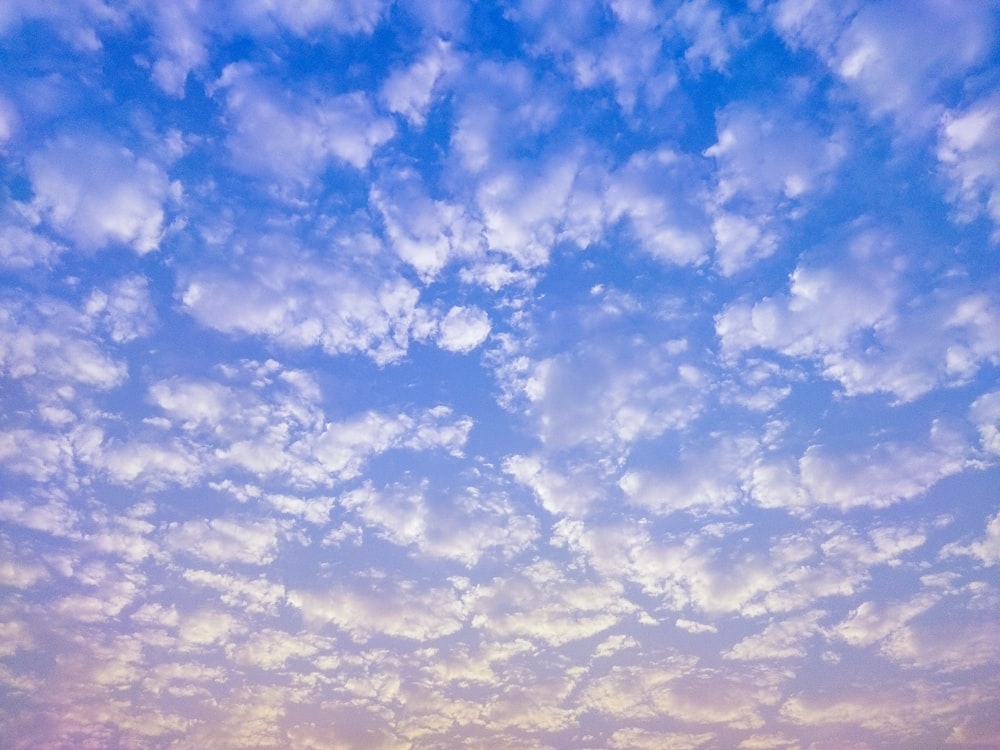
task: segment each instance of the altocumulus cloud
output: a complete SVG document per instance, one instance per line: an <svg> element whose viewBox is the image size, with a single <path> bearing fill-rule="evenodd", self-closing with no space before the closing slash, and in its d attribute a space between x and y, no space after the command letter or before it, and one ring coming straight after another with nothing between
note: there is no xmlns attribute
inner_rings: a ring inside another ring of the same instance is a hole
<svg viewBox="0 0 1000 750"><path fill-rule="evenodd" d="M0 17L0 499L0 738L12 750L102 749L442 750L463 747L695 750L940 747L997 748L1000 710L1000 390L1000 96L1000 4L983 2L588 0L570 3L385 0L229 3L6 0Z"/></svg>

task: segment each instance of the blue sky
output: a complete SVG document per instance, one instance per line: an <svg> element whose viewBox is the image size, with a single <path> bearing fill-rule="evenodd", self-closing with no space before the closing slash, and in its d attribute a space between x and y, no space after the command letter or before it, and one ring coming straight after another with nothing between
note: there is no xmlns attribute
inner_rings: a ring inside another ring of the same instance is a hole
<svg viewBox="0 0 1000 750"><path fill-rule="evenodd" d="M9 748L644 749L1000 748L1000 248L1000 7L994 2L622 1L461 3L454 0L207 3L196 0L7 0L0 9L0 728Z"/></svg>

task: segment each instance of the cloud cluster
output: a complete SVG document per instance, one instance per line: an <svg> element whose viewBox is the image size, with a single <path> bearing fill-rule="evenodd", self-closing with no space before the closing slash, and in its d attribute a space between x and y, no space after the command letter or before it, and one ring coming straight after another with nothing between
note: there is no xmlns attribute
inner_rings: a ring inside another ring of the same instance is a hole
<svg viewBox="0 0 1000 750"><path fill-rule="evenodd" d="M0 694L0 735L11 748L603 748L993 747L997 730L1000 419L1000 299L995 256L1000 224L1000 101L996 95L998 16L991 3L777 0L736 5L715 0L461 3L374 0L224 3L5 2L0 8L0 158Z"/></svg>

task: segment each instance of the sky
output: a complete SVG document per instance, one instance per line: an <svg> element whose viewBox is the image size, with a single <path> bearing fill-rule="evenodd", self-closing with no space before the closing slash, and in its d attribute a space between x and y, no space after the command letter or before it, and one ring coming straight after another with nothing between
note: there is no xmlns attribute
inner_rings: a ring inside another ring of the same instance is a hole
<svg viewBox="0 0 1000 750"><path fill-rule="evenodd" d="M0 6L0 738L10 750L222 750L233 748L312 750L852 750L1000 748L1000 2L993 0L746 0L482 0L173 0L5 0Z"/></svg>

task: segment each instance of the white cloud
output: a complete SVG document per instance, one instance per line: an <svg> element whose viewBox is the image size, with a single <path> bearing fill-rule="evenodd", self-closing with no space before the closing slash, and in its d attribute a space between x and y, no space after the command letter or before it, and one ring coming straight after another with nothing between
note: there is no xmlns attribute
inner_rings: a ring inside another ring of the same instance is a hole
<svg viewBox="0 0 1000 750"><path fill-rule="evenodd" d="M992 391L981 396L974 401L970 408L970 419L976 426L979 432L983 449L988 452L1000 455L1000 391Z"/></svg>
<svg viewBox="0 0 1000 750"><path fill-rule="evenodd" d="M684 55L686 61L696 68L704 62L717 71L723 72L729 60L731 49L740 42L739 32L735 22L731 18L724 22L722 18L722 8L710 0L688 0L677 9L674 18L685 37L690 40L690 45Z"/></svg>
<svg viewBox="0 0 1000 750"><path fill-rule="evenodd" d="M252 579L233 574L223 573L194 569L188 569L183 572L184 579L193 584L216 590L222 603L237 610L254 614L274 614L285 601L286 593L283 585L270 581L262 574Z"/></svg>
<svg viewBox="0 0 1000 750"><path fill-rule="evenodd" d="M419 291L402 278L389 275L381 280L369 280L306 257L292 258L292 248L281 248L277 241L264 241L268 251L246 264L247 272L201 271L190 275L179 293L184 307L202 324L230 334L263 336L292 348L319 347L332 354L361 352L383 365L396 361L405 355L411 331L418 317Z"/></svg>
<svg viewBox="0 0 1000 750"><path fill-rule="evenodd" d="M884 507L920 496L943 478L960 472L972 465L971 449L961 436L941 425L934 425L926 441L883 442L865 451L839 453L821 445L809 446L796 463L765 458L754 468L751 493L756 502L765 507L783 507L793 512L806 511L817 506L833 506L846 510L859 507Z"/></svg>
<svg viewBox="0 0 1000 750"><path fill-rule="evenodd" d="M919 595L909 601L884 606L872 601L866 601L853 610L847 618L833 628L832 632L853 646L864 647L883 640L904 626L913 618L925 612L937 603L940 596L933 592Z"/></svg>
<svg viewBox="0 0 1000 750"><path fill-rule="evenodd" d="M715 192L711 199L711 208L714 214L713 231L716 242L716 263L724 275L731 275L772 254L776 250L782 219L793 218L802 212L803 201L813 192L824 187L834 169L847 151L842 134L823 134L789 107L785 110L776 107L762 108L747 104L731 104L717 113L717 142L705 151L705 155L714 158L717 165Z"/></svg>
<svg viewBox="0 0 1000 750"><path fill-rule="evenodd" d="M423 127L437 85L442 78L456 72L462 63L460 57L452 51L450 43L439 39L423 55L407 68L396 69L383 84L380 93L380 97L390 111L403 115L416 127Z"/></svg>
<svg viewBox="0 0 1000 750"><path fill-rule="evenodd" d="M0 329L5 332L0 338L0 372L13 379L42 378L50 382L61 383L67 382L109 390L126 379L127 369L125 363L112 358L90 332L91 325L88 319L61 301L55 300L38 300L42 304L31 305L3 299L0 303Z"/></svg>
<svg viewBox="0 0 1000 750"><path fill-rule="evenodd" d="M154 46L159 53L152 67L152 79L164 92L183 98L188 74L192 71L205 65L208 60L207 38L205 26L208 19L204 17L208 9L197 0L182 0L169 3L150 3L155 34Z"/></svg>
<svg viewBox="0 0 1000 750"><path fill-rule="evenodd" d="M707 190L704 177L689 158L665 148L655 151L634 153L624 166L611 176L606 198L609 224L624 219L644 250L660 260L681 265L698 265L704 261L710 244L709 223L702 207L705 203ZM665 185L678 186L671 190L664 190Z"/></svg>
<svg viewBox="0 0 1000 750"><path fill-rule="evenodd" d="M792 46L808 46L815 50L828 66L875 117L891 116L899 131L909 137L922 137L933 128L940 112L940 100L950 84L957 83L988 55L994 27L988 6L976 3L942 3L926 0L909 4L905 9L890 3L848 3L831 6L825 3L784 0L773 6L776 28Z"/></svg>
<svg viewBox="0 0 1000 750"><path fill-rule="evenodd" d="M112 481L121 484L140 482L153 487L160 487L169 484L191 485L209 470L209 455L202 455L179 441L158 441L132 440L125 442L115 439L108 439L99 449L82 456L96 468L103 470Z"/></svg>
<svg viewBox="0 0 1000 750"><path fill-rule="evenodd" d="M66 247L34 230L35 221L30 221L32 211L30 207L15 203L13 208L9 208L0 214L0 266L12 269L23 269L38 265L49 265L55 261L59 255L66 251Z"/></svg>
<svg viewBox="0 0 1000 750"><path fill-rule="evenodd" d="M689 675L694 669L694 662L680 655L639 666L615 666L605 675L591 681L585 689L582 700L584 706L604 714L633 721L651 719L668 716L688 724L721 724L744 729L756 728L764 725L758 709L763 705L774 701L773 691L749 684L744 684L724 675L707 671L695 677Z"/></svg>
<svg viewBox="0 0 1000 750"><path fill-rule="evenodd" d="M624 618L634 613L636 608L624 596L623 586L614 582L593 582L568 578L552 561L539 561L518 573L495 579L488 585L477 586L472 596L473 626L500 638L528 638L555 646L590 637L607 630Z"/></svg>
<svg viewBox="0 0 1000 750"><path fill-rule="evenodd" d="M901 402L910 402L941 385L963 383L972 378L983 364L1000 361L1000 308L986 295L968 292L962 284L948 284L933 294L910 292L905 261L888 238L872 230L853 239L847 259L827 267L801 262L790 276L789 293L764 298L753 304L741 301L728 305L716 317L716 329L725 355L743 354L761 347L818 364L824 376L840 383L848 395L887 392Z"/></svg>
<svg viewBox="0 0 1000 750"><path fill-rule="evenodd" d="M583 247L599 237L602 216L592 217L585 197L581 199L580 193L586 193L590 187L580 180L587 154L575 152L553 154L550 158L519 162L511 160L481 178L475 193L489 249L507 257L523 268L530 269L545 265L555 244L561 239L572 241Z"/></svg>
<svg viewBox="0 0 1000 750"><path fill-rule="evenodd" d="M746 637L722 654L724 659L764 661L778 659L800 658L807 656L807 640L822 630L818 622L827 614L820 610L811 610L795 616L770 622L761 632Z"/></svg>
<svg viewBox="0 0 1000 750"><path fill-rule="evenodd" d="M377 492L369 483L340 497L341 505L355 512L366 528L374 529L377 535L399 546L416 548L421 555L458 561L470 567L476 565L483 556L496 552L508 558L530 545L538 536L537 522L533 517L516 513L504 498L483 496L473 487L448 491L425 481L416 486L396 485Z"/></svg>
<svg viewBox="0 0 1000 750"><path fill-rule="evenodd" d="M560 468L557 463L542 456L513 455L506 458L502 469L521 485L530 488L543 508L551 514L577 517L585 515L591 504L601 496L600 476L591 465L572 465Z"/></svg>
<svg viewBox="0 0 1000 750"><path fill-rule="evenodd" d="M369 585L350 587L343 585L334 586L324 591L290 591L287 602L300 610L307 626L320 627L330 623L345 631L357 642L365 642L377 634L423 642L459 631L466 619L466 607L455 589L447 587L428 588L410 581L372 580Z"/></svg>
<svg viewBox="0 0 1000 750"><path fill-rule="evenodd" d="M0 147L12 138L18 128L20 119L15 105L6 97L0 96Z"/></svg>
<svg viewBox="0 0 1000 750"><path fill-rule="evenodd" d="M985 533L982 537L966 545L958 543L949 544L942 549L942 556L946 557L958 555L965 555L977 558L986 566L992 566L1000 563L1000 512L987 519Z"/></svg>
<svg viewBox="0 0 1000 750"><path fill-rule="evenodd" d="M933 670L952 673L1000 664L1000 624L990 620L982 622L974 622L931 624L909 624L895 630L882 645L881 652L895 662L912 669Z"/></svg>
<svg viewBox="0 0 1000 750"><path fill-rule="evenodd" d="M402 169L384 176L371 192L370 200L383 216L388 237L395 251L402 260L412 266L425 282L434 279L448 263L455 259L471 259L480 257L486 251L482 225L464 206L441 199L432 200L419 174L413 169Z"/></svg>
<svg viewBox="0 0 1000 750"><path fill-rule="evenodd" d="M678 618L675 622L675 626L690 633L715 633L719 630L715 625L693 621L685 618Z"/></svg>
<svg viewBox="0 0 1000 750"><path fill-rule="evenodd" d="M484 311L474 306L456 306L451 308L441 321L437 341L438 345L445 350L461 353L468 353L485 341L491 329L490 319Z"/></svg>
<svg viewBox="0 0 1000 750"><path fill-rule="evenodd" d="M905 746L929 732L947 728L949 723L988 710L988 702L977 688L935 684L921 679L908 679L903 684L880 681L877 687L859 690L857 686L851 686L850 695L843 690L821 694L814 690L795 695L783 703L780 711L782 718L794 725L812 727L834 726L840 731L849 728L862 728L875 731L888 742Z"/></svg>
<svg viewBox="0 0 1000 750"><path fill-rule="evenodd" d="M163 233L164 205L174 190L159 165L103 138L76 135L60 137L28 157L28 173L34 193L32 208L62 235L85 250L101 249L113 243L129 245L140 255L157 249Z"/></svg>
<svg viewBox="0 0 1000 750"><path fill-rule="evenodd" d="M127 11L102 0L76 0L55 4L41 4L26 0L11 0L0 7L0 32L15 29L21 24L40 21L51 24L55 31L77 51L98 51L103 47L98 31L115 30L125 25Z"/></svg>
<svg viewBox="0 0 1000 750"><path fill-rule="evenodd" d="M108 331L112 340L117 343L124 343L149 334L156 319L150 296L147 278L141 276L129 276L116 281L107 291L94 290L85 305L84 310L88 315L99 317Z"/></svg>
<svg viewBox="0 0 1000 750"><path fill-rule="evenodd" d="M683 510L695 513L732 511L742 498L748 466L759 447L753 439L723 439L714 445L697 445L683 451L678 460L658 459L656 469L634 469L623 475L618 483L630 503L662 515Z"/></svg>
<svg viewBox="0 0 1000 750"><path fill-rule="evenodd" d="M315 655L324 644L323 640L311 635L291 634L279 630L266 629L254 633L243 643L233 649L232 656L235 662L244 666L258 667L265 670L277 670L285 667L289 659L307 659Z"/></svg>
<svg viewBox="0 0 1000 750"><path fill-rule="evenodd" d="M331 164L339 162L361 169L367 165L375 150L394 136L395 128L392 121L377 114L367 96L360 91L332 96L319 93L309 97L291 97L271 82L263 80L248 63L233 63L225 68L216 86L225 92L227 111L234 123L227 141L237 167L240 171L261 172L307 186Z"/></svg>
<svg viewBox="0 0 1000 750"><path fill-rule="evenodd" d="M967 221L984 212L992 221L995 227L993 235L994 242L1000 242L1000 134L1000 96L992 96L975 102L962 110L950 110L943 115L939 129L937 154L952 182L952 197L957 205L959 219Z"/></svg>
<svg viewBox="0 0 1000 750"><path fill-rule="evenodd" d="M427 410L417 418L404 414L394 416L373 412L368 412L348 420L327 423L319 434L296 444L294 451L304 452L325 476L333 475L348 479L358 476L364 463L370 456L394 448L408 448L412 450L446 449L453 455L459 455L472 427L472 421L468 418L453 419L451 410L446 407L435 407ZM316 475L315 482L322 478Z"/></svg>
<svg viewBox="0 0 1000 750"><path fill-rule="evenodd" d="M714 733L700 733L696 734L676 732L660 732L634 728L616 730L609 739L609 747L615 750L695 750L706 745L717 737Z"/></svg>
<svg viewBox="0 0 1000 750"><path fill-rule="evenodd" d="M78 537L77 527L81 516L65 498L57 495L47 498L42 502L34 502L16 498L5 498L0 501L0 517L6 522L61 537Z"/></svg>
<svg viewBox="0 0 1000 750"><path fill-rule="evenodd" d="M346 33L372 33L386 9L386 0L347 0L343 2L331 2L313 1L290 5L279 0L252 0L252 2L240 3L234 10L234 15L248 25L250 29L259 32L266 31L265 21L276 23L302 37L331 30Z"/></svg>
<svg viewBox="0 0 1000 750"><path fill-rule="evenodd" d="M537 421L539 436L549 450L558 450L588 444L610 448L621 448L638 441L654 438L669 430L683 429L703 410L709 385L707 379L698 367L673 354L670 347L637 335L626 340L601 336L598 330L573 351L535 363L522 387L530 402L530 413Z"/></svg>
<svg viewBox="0 0 1000 750"><path fill-rule="evenodd" d="M175 555L190 555L212 563L240 563L250 565L265 565L273 561L277 554L281 533L287 529L287 524L271 519L241 521L225 518L168 523L164 535L164 546Z"/></svg>
<svg viewBox="0 0 1000 750"><path fill-rule="evenodd" d="M226 641L233 635L244 630L244 626L229 613L210 609L203 609L180 618L178 630L181 641L190 648L195 648L207 646Z"/></svg>
<svg viewBox="0 0 1000 750"><path fill-rule="evenodd" d="M62 477L72 483L72 463L74 456L73 443L63 435L49 434L27 429L0 430L0 461L12 473L25 475L37 482L43 482Z"/></svg>

